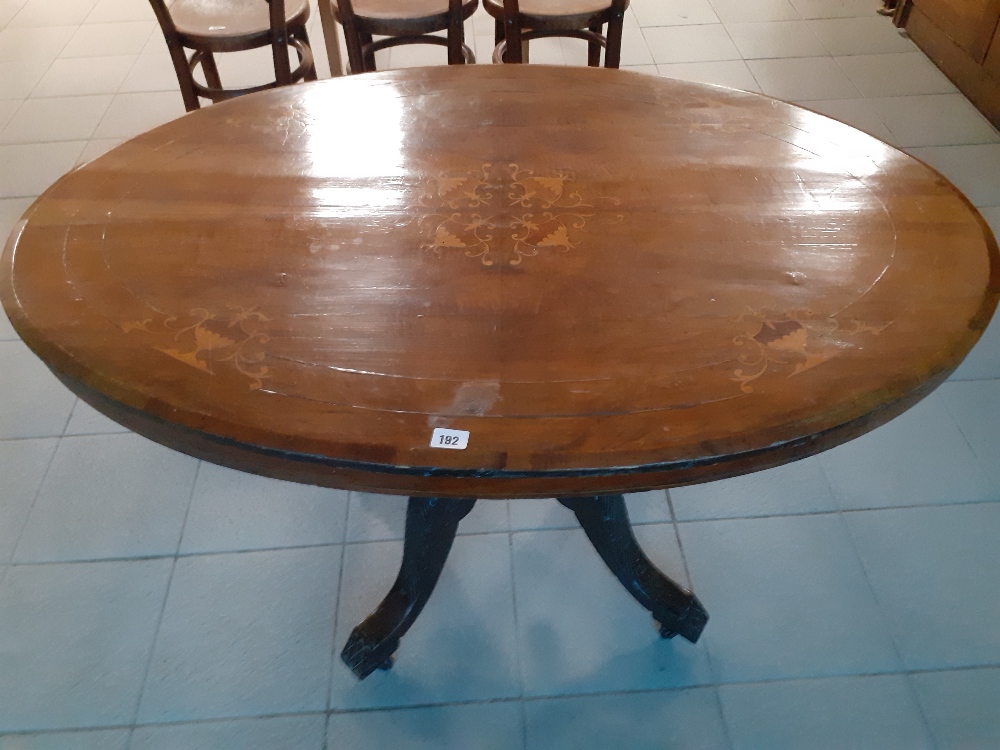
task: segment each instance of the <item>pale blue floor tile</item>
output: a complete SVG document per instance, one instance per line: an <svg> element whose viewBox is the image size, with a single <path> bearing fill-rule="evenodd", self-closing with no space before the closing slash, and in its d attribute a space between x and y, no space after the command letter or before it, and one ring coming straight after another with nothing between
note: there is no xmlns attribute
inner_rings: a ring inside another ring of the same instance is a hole
<svg viewBox="0 0 1000 750"><path fill-rule="evenodd" d="M19 337L5 313L0 308L0 341L18 341ZM0 200L0 211L6 201ZM3 236L2 228L0 228L0 236Z"/></svg>
<svg viewBox="0 0 1000 750"><path fill-rule="evenodd" d="M10 567L0 587L0 732L121 725L131 723L166 592L171 560L146 561L107 562Z"/></svg>
<svg viewBox="0 0 1000 750"><path fill-rule="evenodd" d="M860 18L836 18L813 20L808 22L810 28L819 38L825 48L833 55L877 54L916 51L914 44L903 34L885 19L873 14Z"/></svg>
<svg viewBox="0 0 1000 750"><path fill-rule="evenodd" d="M16 549L14 559L18 562L60 561L172 554L176 552L198 464L196 460L131 433L127 434L65 438L61 440Z"/></svg>
<svg viewBox="0 0 1000 750"><path fill-rule="evenodd" d="M1000 589L997 585L997 573L1000 569L1000 503L861 512L844 514L881 608L886 614L907 669L927 669L1000 663Z"/></svg>
<svg viewBox="0 0 1000 750"><path fill-rule="evenodd" d="M407 497L358 492L351 492L346 541L351 542L400 540L404 537ZM458 534L488 533L507 531L508 527L507 502L502 500L479 500L470 513L459 523Z"/></svg>
<svg viewBox="0 0 1000 750"><path fill-rule="evenodd" d="M247 550L342 543L345 533L348 498L348 492L260 477L204 462L199 470L180 546L181 553Z"/></svg>
<svg viewBox="0 0 1000 750"><path fill-rule="evenodd" d="M516 531L548 529L569 529L580 528L574 513L554 499L535 499L514 499L509 501L511 530Z"/></svg>
<svg viewBox="0 0 1000 750"><path fill-rule="evenodd" d="M694 590L711 617L702 636L719 683L748 681L896 671L902 667L841 519L836 514L695 522L678 524Z"/></svg>
<svg viewBox="0 0 1000 750"><path fill-rule="evenodd" d="M527 729L527 750L606 750L610 748L626 748L630 750L696 750L719 750L729 747L714 688L692 688L684 690L535 700L525 702Z"/></svg>
<svg viewBox="0 0 1000 750"><path fill-rule="evenodd" d="M0 413L0 439L59 436L65 427L76 399L74 395L62 385L41 361L21 341L0 341L0 380L4 385Z"/></svg>
<svg viewBox="0 0 1000 750"><path fill-rule="evenodd" d="M77 400L64 433L66 435L79 435L130 432L127 428L113 421L96 410L81 399Z"/></svg>
<svg viewBox="0 0 1000 750"><path fill-rule="evenodd" d="M387 711L371 711L348 713L335 713L330 716L327 744L328 750L357 750L363 748L383 748L395 750L523 750L521 709L517 702L506 702L460 705Z"/></svg>
<svg viewBox="0 0 1000 750"><path fill-rule="evenodd" d="M511 529L515 531L553 529L569 529L580 528L574 513L554 499L517 499L509 501ZM667 522L671 520L670 511L665 492L661 490L625 494L626 507L632 524L642 524Z"/></svg>
<svg viewBox="0 0 1000 750"><path fill-rule="evenodd" d="M129 729L113 729L111 730L88 730L73 732L51 732L36 734L10 735L0 735L0 750L126 750L128 746Z"/></svg>
<svg viewBox="0 0 1000 750"><path fill-rule="evenodd" d="M650 613L638 604L611 573L580 529L521 532L514 535L514 563L521 662L525 695L534 696L665 688L703 684L711 681L704 646L693 645L679 637L669 640L660 638ZM637 527L636 536L651 560L679 584L684 584L683 564L672 527L665 523Z"/></svg>
<svg viewBox="0 0 1000 750"><path fill-rule="evenodd" d="M950 411L992 480L994 489L991 497L1000 501L1000 381L949 382L939 389Z"/></svg>
<svg viewBox="0 0 1000 750"><path fill-rule="evenodd" d="M626 507L632 525L670 522L672 520L670 510L665 491L660 490L645 492L625 494Z"/></svg>
<svg viewBox="0 0 1000 750"><path fill-rule="evenodd" d="M982 207L978 210L987 222L992 230L994 237L1000 236L1000 207L995 206L991 207Z"/></svg>
<svg viewBox="0 0 1000 750"><path fill-rule="evenodd" d="M398 572L402 551L401 542L375 542L345 546L343 581L338 611L331 703L333 709L402 706L515 697L519 694L509 539L508 534L466 535L457 537L438 584L418 619L402 640L392 670L378 670L363 681L358 681L339 656L352 630L373 611L392 586Z"/></svg>
<svg viewBox="0 0 1000 750"><path fill-rule="evenodd" d="M0 441L0 528L0 563L8 561L14 550L14 546L26 520L38 489L55 450L57 441L53 439Z"/></svg>
<svg viewBox="0 0 1000 750"><path fill-rule="evenodd" d="M341 548L335 546L315 548L200 556L178 559L139 709L139 722L147 723L295 712L322 711L325 706Z"/></svg>
<svg viewBox="0 0 1000 750"><path fill-rule="evenodd" d="M0 247L4 246L12 231L19 222L25 212L35 200L34 198L8 198L0 200ZM0 340L15 340L19 338L11 325L5 312L0 307ZM12 108L16 111L21 103L0 100L0 127L5 124L2 112L6 109L9 117L13 116Z"/></svg>
<svg viewBox="0 0 1000 750"><path fill-rule="evenodd" d="M660 523L658 524L644 524L633 527L633 533L640 547L654 563L676 583L686 589L690 589L690 583L678 542L675 527L672 523ZM603 562L592 548L590 554L603 564ZM604 574L609 574L610 570L605 567Z"/></svg>
<svg viewBox="0 0 1000 750"><path fill-rule="evenodd" d="M932 735L940 748L955 748L991 750L1000 747L1000 668L986 668L952 671L917 673L911 677Z"/></svg>
<svg viewBox="0 0 1000 750"><path fill-rule="evenodd" d="M907 152L928 164L940 172L977 206L991 206L1000 205L1000 180L996 180L997 170L1000 165L1000 144L981 144L922 147L907 149Z"/></svg>
<svg viewBox="0 0 1000 750"><path fill-rule="evenodd" d="M323 750L325 723L325 714L299 716L200 722L196 723L138 727L134 732L129 750Z"/></svg>
<svg viewBox="0 0 1000 750"><path fill-rule="evenodd" d="M949 411L942 396L935 393L905 413L873 431L823 454L819 457L840 506L845 509L855 509L978 501L991 499L994 495L992 484Z"/></svg>
<svg viewBox="0 0 1000 750"><path fill-rule="evenodd" d="M704 484L672 489L670 495L678 521L735 517L752 517L809 513L833 511L836 506L830 487L817 458L813 457L775 468L738 477Z"/></svg>
<svg viewBox="0 0 1000 750"><path fill-rule="evenodd" d="M972 380L979 380L993 378L1000 378L1000 316L995 316L984 332L979 340L962 363L949 377L949 381Z"/></svg>
<svg viewBox="0 0 1000 750"><path fill-rule="evenodd" d="M955 93L930 95L878 97L870 100L878 113L894 135L897 143L904 147L912 147L957 144L979 144L997 142L997 132L963 95Z"/></svg>
<svg viewBox="0 0 1000 750"><path fill-rule="evenodd" d="M812 750L921 750L933 747L914 695L903 674L720 686L719 691L729 733L735 750L796 750L800 748Z"/></svg>

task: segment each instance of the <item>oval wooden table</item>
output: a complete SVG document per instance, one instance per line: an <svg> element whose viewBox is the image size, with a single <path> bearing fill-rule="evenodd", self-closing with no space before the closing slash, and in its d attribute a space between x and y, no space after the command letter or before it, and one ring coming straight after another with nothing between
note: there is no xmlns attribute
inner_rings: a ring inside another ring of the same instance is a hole
<svg viewBox="0 0 1000 750"><path fill-rule="evenodd" d="M951 184L920 162L843 124L763 96L615 71L524 66L462 66L366 75L267 92L197 111L130 141L58 181L31 207L6 246L0 282L4 307L20 335L66 385L89 404L140 434L193 456L258 474L333 487L410 495L402 569L386 601L352 634L342 656L360 678L391 663L391 656L434 588L458 526L477 498L555 497L573 510L602 558L668 635L697 639L708 618L699 602L653 567L632 537L621 493L713 480L778 465L842 443L898 415L943 381L977 340L998 302L997 247L981 217Z"/></svg>

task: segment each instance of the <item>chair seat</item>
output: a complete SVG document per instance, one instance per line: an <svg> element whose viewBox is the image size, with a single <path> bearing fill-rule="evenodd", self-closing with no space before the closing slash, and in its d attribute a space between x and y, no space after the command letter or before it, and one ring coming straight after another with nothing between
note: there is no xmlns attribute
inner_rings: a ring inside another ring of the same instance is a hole
<svg viewBox="0 0 1000 750"><path fill-rule="evenodd" d="M520 0L519 4L521 13L525 16L534 17L572 17L590 15L604 11L609 10L611 6L611 0ZM494 17L503 17L503 0L483 0L484 8Z"/></svg>
<svg viewBox="0 0 1000 750"><path fill-rule="evenodd" d="M174 0L168 7L177 29L181 34L202 37L232 37L268 33L270 29L269 6L266 0ZM288 21L301 20L308 16L308 0L286 0L286 17Z"/></svg>
<svg viewBox="0 0 1000 750"><path fill-rule="evenodd" d="M353 0L353 7L356 16L370 19L399 20L446 16L448 11L448 0ZM332 0L331 5L339 18L339 9L336 2ZM475 4L475 0L463 1L463 8Z"/></svg>

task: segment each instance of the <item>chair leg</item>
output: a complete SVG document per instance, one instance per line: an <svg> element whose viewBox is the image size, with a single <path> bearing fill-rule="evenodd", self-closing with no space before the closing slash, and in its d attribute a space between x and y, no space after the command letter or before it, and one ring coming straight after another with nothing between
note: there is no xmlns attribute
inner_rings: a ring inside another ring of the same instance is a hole
<svg viewBox="0 0 1000 750"><path fill-rule="evenodd" d="M503 19L494 19L495 26L494 43L494 47L505 40L505 33Z"/></svg>
<svg viewBox="0 0 1000 750"><path fill-rule="evenodd" d="M596 41L588 41L588 66L593 67L600 67L600 62L601 44ZM589 25L589 31L602 35L603 29L603 24L595 22Z"/></svg>
<svg viewBox="0 0 1000 750"><path fill-rule="evenodd" d="M374 72L377 70L375 58L375 53L369 49L369 50L363 53L363 70L366 72ZM372 35L368 33L361 33L360 35L362 45L371 45L373 41Z"/></svg>
<svg viewBox="0 0 1000 750"><path fill-rule="evenodd" d="M194 87L191 68L183 47L178 43L171 44L168 40L168 48L178 81L186 111L192 111L200 108L200 102Z"/></svg>
<svg viewBox="0 0 1000 750"><path fill-rule="evenodd" d="M213 52L206 51L202 58L202 66L208 86L214 89L221 90L222 86L221 81L214 57Z"/></svg>
<svg viewBox="0 0 1000 750"><path fill-rule="evenodd" d="M620 60L623 26L624 18L621 16L609 20L606 38L605 59L605 67L610 68L619 68Z"/></svg>
<svg viewBox="0 0 1000 750"><path fill-rule="evenodd" d="M354 74L365 72L365 68L364 57L362 51L362 37L361 33L356 31L354 24L349 18L344 18L343 23L344 33L348 56L348 61L349 73Z"/></svg>
<svg viewBox="0 0 1000 750"><path fill-rule="evenodd" d="M449 26L447 32L447 39L448 65L465 64L464 45L464 24L460 14L461 9L459 5L457 13L453 13L449 20Z"/></svg>
<svg viewBox="0 0 1000 750"><path fill-rule="evenodd" d="M306 28L304 26L294 32L294 36L302 41L310 50L312 49L310 44ZM317 81L317 74L314 61L313 64L305 71L303 80L308 81ZM299 55L299 62L301 63L302 59L301 55Z"/></svg>
<svg viewBox="0 0 1000 750"><path fill-rule="evenodd" d="M326 48L331 77L339 77L344 75L339 38L339 25L333 14L330 3L326 0L319 0L318 4L324 43Z"/></svg>

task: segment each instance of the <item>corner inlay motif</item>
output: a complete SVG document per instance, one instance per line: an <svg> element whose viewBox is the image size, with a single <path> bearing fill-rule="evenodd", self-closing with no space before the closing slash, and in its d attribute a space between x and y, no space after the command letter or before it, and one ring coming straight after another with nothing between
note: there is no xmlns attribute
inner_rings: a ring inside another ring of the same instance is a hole
<svg viewBox="0 0 1000 750"><path fill-rule="evenodd" d="M254 390L262 388L262 379L268 377L269 368L262 364L265 354L259 347L270 340L269 335L259 330L261 324L272 320L253 308L230 305L227 313L215 313L203 308L192 308L185 317L168 316L157 322L152 318L131 321L121 324L122 331L127 334L136 331L142 331L156 338L153 348L183 363L209 374L215 374L214 367L225 363L250 380L249 389Z"/></svg>
<svg viewBox="0 0 1000 750"><path fill-rule="evenodd" d="M519 266L525 258L536 256L544 250L567 252L578 247L580 232L597 210L575 187L576 175L564 169L542 175L513 163L505 165L486 163L480 168L459 176L431 178L418 204L431 212L419 218L419 224L429 237L423 246L439 255L448 248L462 249L467 257L478 258L484 266L504 265ZM621 204L617 198L605 198L613 207Z"/></svg>
<svg viewBox="0 0 1000 750"><path fill-rule="evenodd" d="M742 366L734 370L733 379L740 383L740 389L745 393L753 392L753 382L762 377L768 370L790 369L786 377L790 378L828 361L841 352L847 341L833 341L832 335L838 331L846 335L866 333L877 336L892 324L874 326L860 320L850 320L850 327L844 329L835 317L820 317L805 309L782 312L768 309L750 309L736 321L745 326L744 332L733 338L733 343L740 349L737 359Z"/></svg>

